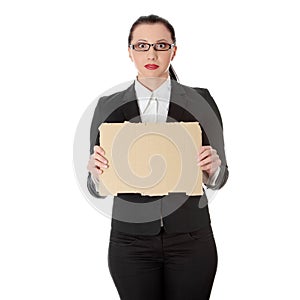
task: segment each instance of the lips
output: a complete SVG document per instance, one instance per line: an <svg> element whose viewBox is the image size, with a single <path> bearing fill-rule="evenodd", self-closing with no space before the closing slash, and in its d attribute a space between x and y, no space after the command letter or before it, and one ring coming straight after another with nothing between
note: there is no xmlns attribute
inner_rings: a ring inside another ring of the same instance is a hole
<svg viewBox="0 0 300 300"><path fill-rule="evenodd" d="M159 66L155 64L148 64L143 67L147 68L149 70L154 70L158 68L159 68Z"/></svg>

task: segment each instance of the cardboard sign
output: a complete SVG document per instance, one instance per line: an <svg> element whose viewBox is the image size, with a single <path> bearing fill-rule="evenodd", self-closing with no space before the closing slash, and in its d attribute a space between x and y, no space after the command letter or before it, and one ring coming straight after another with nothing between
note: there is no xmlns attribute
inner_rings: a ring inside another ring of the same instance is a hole
<svg viewBox="0 0 300 300"><path fill-rule="evenodd" d="M99 177L99 192L101 196L114 195L118 193L138 193L151 196L166 195L170 193L183 192L189 195L203 195L202 180L202 170L197 164L196 157L202 143L201 136L201 129L198 122L175 122L153 123L132 123L127 121L123 123L103 123L99 126L100 134L100 145L105 151L105 157L108 161L108 167Z"/></svg>

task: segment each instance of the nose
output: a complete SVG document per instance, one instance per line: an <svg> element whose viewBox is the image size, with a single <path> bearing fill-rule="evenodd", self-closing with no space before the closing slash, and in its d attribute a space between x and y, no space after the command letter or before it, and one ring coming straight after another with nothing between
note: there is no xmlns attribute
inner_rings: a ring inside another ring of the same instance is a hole
<svg viewBox="0 0 300 300"><path fill-rule="evenodd" d="M155 60L157 57L157 52L154 48L154 47L151 46L149 50L147 52L147 59L151 60Z"/></svg>

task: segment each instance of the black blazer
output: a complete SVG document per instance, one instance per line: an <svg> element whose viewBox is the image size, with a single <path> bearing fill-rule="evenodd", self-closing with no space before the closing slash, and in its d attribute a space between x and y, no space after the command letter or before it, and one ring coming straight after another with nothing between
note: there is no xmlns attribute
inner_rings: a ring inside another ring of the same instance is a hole
<svg viewBox="0 0 300 300"><path fill-rule="evenodd" d="M170 233L178 233L195 231L210 224L210 217L207 202L207 198L205 190L203 196L186 196L185 193L172 193L167 196L143 196L133 193L123 194L119 193L113 200L112 221L111 223L112 229L132 234L147 235L153 235L158 234L161 228L160 216L163 215L163 222L165 230ZM217 150L219 156L222 162L221 170L214 187L207 186L208 188L219 189L224 186L228 178L228 168L224 149L223 130L223 126L221 116L217 106L207 89L199 88L192 88L171 80L171 95L167 122L181 121L188 122L197 121L201 127L202 133L202 145L210 145ZM112 123L128 121L133 122L141 122L134 83L130 87L123 91L115 93L111 95L100 98L95 109L90 131L90 154L93 154L93 147L99 144L99 133L98 128L102 122ZM89 172L87 180L87 186L89 191L94 197L101 198L96 191ZM148 214L152 216L147 219Z"/></svg>

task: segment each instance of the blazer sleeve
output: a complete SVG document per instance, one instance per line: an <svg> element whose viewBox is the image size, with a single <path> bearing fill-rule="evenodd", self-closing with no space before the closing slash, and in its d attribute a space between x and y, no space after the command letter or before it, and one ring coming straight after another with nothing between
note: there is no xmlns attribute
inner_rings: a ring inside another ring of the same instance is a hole
<svg viewBox="0 0 300 300"><path fill-rule="evenodd" d="M96 145L100 145L99 139L100 137L99 131L98 129L102 122L103 124L103 115L102 110L101 108L103 99L101 97L98 101L96 106L94 112L90 129L90 154L91 156L94 152L94 146ZM90 172L88 172L87 183L87 187L91 195L97 198L105 198L104 196L100 196L96 189L96 187L94 181L92 180L92 176Z"/></svg>
<svg viewBox="0 0 300 300"><path fill-rule="evenodd" d="M219 136L219 140L224 140L223 133L223 124L220 112L216 103L210 93L208 89L202 88L194 88L207 102L209 104L213 111L216 115L220 123L221 129L221 131L218 131ZM224 142L222 146L223 148L224 157L221 161L220 171L215 183L215 185L211 186L212 185L207 185L207 187L214 190L221 189L226 183L228 179L229 175L228 167L226 157L225 155Z"/></svg>

